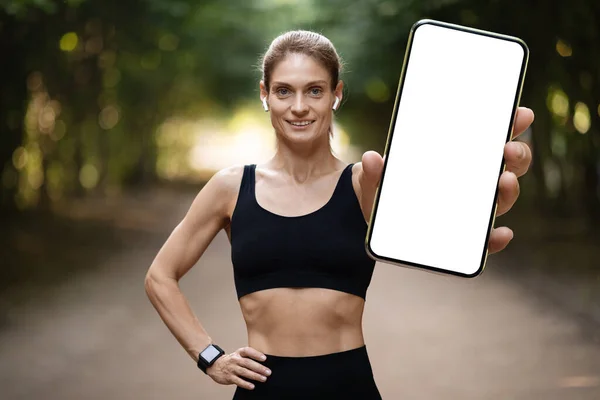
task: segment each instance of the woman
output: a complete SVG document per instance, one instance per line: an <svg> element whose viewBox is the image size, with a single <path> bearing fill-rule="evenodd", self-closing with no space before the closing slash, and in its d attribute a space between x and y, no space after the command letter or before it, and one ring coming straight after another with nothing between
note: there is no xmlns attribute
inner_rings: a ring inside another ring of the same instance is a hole
<svg viewBox="0 0 600 400"><path fill-rule="evenodd" d="M347 165L332 154L329 144L333 112L341 103L343 83L339 80L340 60L332 44L323 36L308 31L293 31L276 38L264 56L260 94L263 107L269 112L277 140L277 151L273 158L261 165L234 166L218 172L199 193L187 214L168 239L152 264L146 278L146 290L151 301L167 326L193 359L217 383L238 385L233 399L352 398L369 400L381 398L374 380L363 337L362 323L365 295L375 264L365 253L364 241L375 192L384 165L381 156L374 152L364 153L361 163ZM228 354L222 351L198 321L178 287L178 280L197 262L220 229L225 229L231 242L236 290L248 332L248 346ZM507 212L517 199L519 191L517 177L525 173L531 160L530 149L522 143L514 142L506 144L507 171L501 176L498 215ZM512 238L511 229L495 228L490 238L490 254L502 250ZM534 120L531 110L519 108L515 131L520 134Z"/></svg>

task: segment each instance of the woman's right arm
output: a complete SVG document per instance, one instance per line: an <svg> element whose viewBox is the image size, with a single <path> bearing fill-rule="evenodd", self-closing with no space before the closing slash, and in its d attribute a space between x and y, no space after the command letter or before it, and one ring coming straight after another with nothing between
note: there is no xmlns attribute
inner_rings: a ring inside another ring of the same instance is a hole
<svg viewBox="0 0 600 400"><path fill-rule="evenodd" d="M178 282L196 263L219 231L229 224L232 211L236 202L244 167L231 167L217 173L204 187L197 196L183 219L173 231L153 261L146 275L145 284L146 293L165 324L188 354L197 362L199 353L212 343L212 339L198 320L180 289ZM233 384L248 389L253 389L253 384L247 380L264 381L270 372L257 362L264 360L264 355L251 347L244 347L221 357L207 371L209 376L215 381L222 384Z"/></svg>
<svg viewBox="0 0 600 400"><path fill-rule="evenodd" d="M146 275L145 282L145 290L151 302L165 324L181 345L194 360L198 361L198 354L213 341L198 320L180 289L178 282L196 263L219 231L227 226L232 205L236 198L243 169L239 167L232 167L216 173L197 195L187 213L168 238L153 261Z"/></svg>

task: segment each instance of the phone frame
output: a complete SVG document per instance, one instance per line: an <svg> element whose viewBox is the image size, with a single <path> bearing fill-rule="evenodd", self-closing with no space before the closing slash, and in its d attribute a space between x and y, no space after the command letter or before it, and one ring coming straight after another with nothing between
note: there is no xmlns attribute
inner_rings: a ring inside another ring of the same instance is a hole
<svg viewBox="0 0 600 400"><path fill-rule="evenodd" d="M506 164L503 156L499 170L493 204L479 267L473 274L466 274L403 260L399 260L377 255L372 249L370 244L372 237L372 227L377 214L381 188L385 177L386 168L400 101L405 80L405 76L411 52L415 32L421 26L428 24L514 42L523 47L524 55L510 121L505 144L512 140L515 119L521 96L529 58L529 49L525 42L520 38L450 23L429 19L422 19L413 24L410 30L395 101L389 130L384 153L384 162L382 176L376 191L365 241L365 246L367 254L376 261L424 271L432 273L465 278L472 278L480 275L483 271L487 262L489 239L496 218L498 191L498 185L500 177L505 170Z"/></svg>

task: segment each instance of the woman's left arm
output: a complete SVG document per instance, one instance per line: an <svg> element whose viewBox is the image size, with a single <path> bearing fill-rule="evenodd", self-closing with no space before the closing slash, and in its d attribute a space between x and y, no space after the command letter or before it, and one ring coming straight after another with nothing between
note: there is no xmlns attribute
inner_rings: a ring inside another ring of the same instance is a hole
<svg viewBox="0 0 600 400"><path fill-rule="evenodd" d="M499 181L499 188L497 216L504 214L510 210L518 198L520 192L518 178L526 174L532 159L532 154L528 145L522 142L510 141L505 145L504 153L506 168ZM367 151L362 158L362 162L356 165L354 184L365 220L369 222L375 195L381 176L383 168L383 159L376 151ZM513 231L507 227L493 228L489 241L489 255L504 249L513 238ZM514 126L512 140L523 133L532 123L534 119L533 111L524 107L518 107Z"/></svg>

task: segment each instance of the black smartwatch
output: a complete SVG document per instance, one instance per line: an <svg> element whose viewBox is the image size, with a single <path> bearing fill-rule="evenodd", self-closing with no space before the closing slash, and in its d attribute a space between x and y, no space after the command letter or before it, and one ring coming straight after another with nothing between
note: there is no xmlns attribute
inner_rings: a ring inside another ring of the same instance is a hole
<svg viewBox="0 0 600 400"><path fill-rule="evenodd" d="M209 367L213 365L216 360L224 354L224 350L218 346L214 344L209 344L204 350L199 353L197 366L206 374Z"/></svg>

